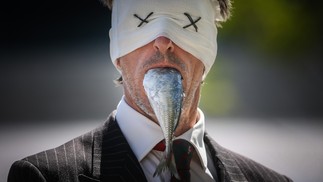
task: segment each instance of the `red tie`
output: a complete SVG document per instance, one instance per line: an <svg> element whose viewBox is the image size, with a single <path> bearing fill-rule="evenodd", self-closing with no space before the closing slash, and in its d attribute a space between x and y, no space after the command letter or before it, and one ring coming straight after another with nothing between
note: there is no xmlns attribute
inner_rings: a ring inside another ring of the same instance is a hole
<svg viewBox="0 0 323 182"><path fill-rule="evenodd" d="M159 151L165 151L166 146L165 145L165 140L163 140L159 142L153 149Z"/></svg>

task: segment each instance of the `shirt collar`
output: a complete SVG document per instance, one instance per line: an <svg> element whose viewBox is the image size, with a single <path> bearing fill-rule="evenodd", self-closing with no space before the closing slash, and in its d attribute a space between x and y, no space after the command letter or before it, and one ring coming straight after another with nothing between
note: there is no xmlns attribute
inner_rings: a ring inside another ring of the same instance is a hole
<svg viewBox="0 0 323 182"><path fill-rule="evenodd" d="M116 119L120 127L120 128L137 158L139 162L153 149L155 145L164 139L164 137L160 126L155 123L132 108L125 102L124 98L122 98L117 107ZM205 120L203 112L199 108L198 110L200 117L199 121L194 125L194 127L187 131L183 134L174 139L183 139L189 141L194 147L198 155L202 165L205 170L207 167L207 157L204 143L203 139L205 130Z"/></svg>

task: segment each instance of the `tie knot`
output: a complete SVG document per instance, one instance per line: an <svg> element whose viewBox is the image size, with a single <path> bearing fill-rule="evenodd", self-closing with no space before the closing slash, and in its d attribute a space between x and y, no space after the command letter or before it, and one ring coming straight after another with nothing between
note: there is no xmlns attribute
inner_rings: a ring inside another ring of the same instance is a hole
<svg viewBox="0 0 323 182"><path fill-rule="evenodd" d="M160 141L157 145L156 143L156 146L152 149L159 151L165 151L166 146L165 145L165 140Z"/></svg>

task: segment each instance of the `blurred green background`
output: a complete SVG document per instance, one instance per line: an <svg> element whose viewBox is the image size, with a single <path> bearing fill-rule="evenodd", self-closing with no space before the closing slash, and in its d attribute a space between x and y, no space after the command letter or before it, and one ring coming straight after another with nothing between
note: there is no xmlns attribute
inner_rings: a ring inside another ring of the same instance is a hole
<svg viewBox="0 0 323 182"><path fill-rule="evenodd" d="M273 0L269 1L253 0L246 1L236 0L233 4L233 17L219 29L219 45L218 57L212 70L208 76L204 87L200 106L211 116L222 117L239 117L243 116L250 117L322 117L323 109L323 83L322 30L321 9L322 5L321 1L281 0Z"/></svg>

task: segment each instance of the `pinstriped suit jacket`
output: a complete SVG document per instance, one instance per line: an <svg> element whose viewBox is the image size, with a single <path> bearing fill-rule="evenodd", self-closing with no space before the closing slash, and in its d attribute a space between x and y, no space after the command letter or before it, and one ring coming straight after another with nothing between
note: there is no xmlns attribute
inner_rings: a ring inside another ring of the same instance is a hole
<svg viewBox="0 0 323 182"><path fill-rule="evenodd" d="M8 177L8 182L73 182L123 181L147 181L139 163L122 133L115 119L114 113L112 113L107 122L102 126L86 134L76 138L56 148L44 151L15 162L11 167ZM267 168L247 158L223 148L219 145L206 134L204 140L208 150L211 152L215 166L216 166L219 179L217 181L226 182L244 182L248 181L255 182L278 182L291 181L290 179Z"/></svg>

